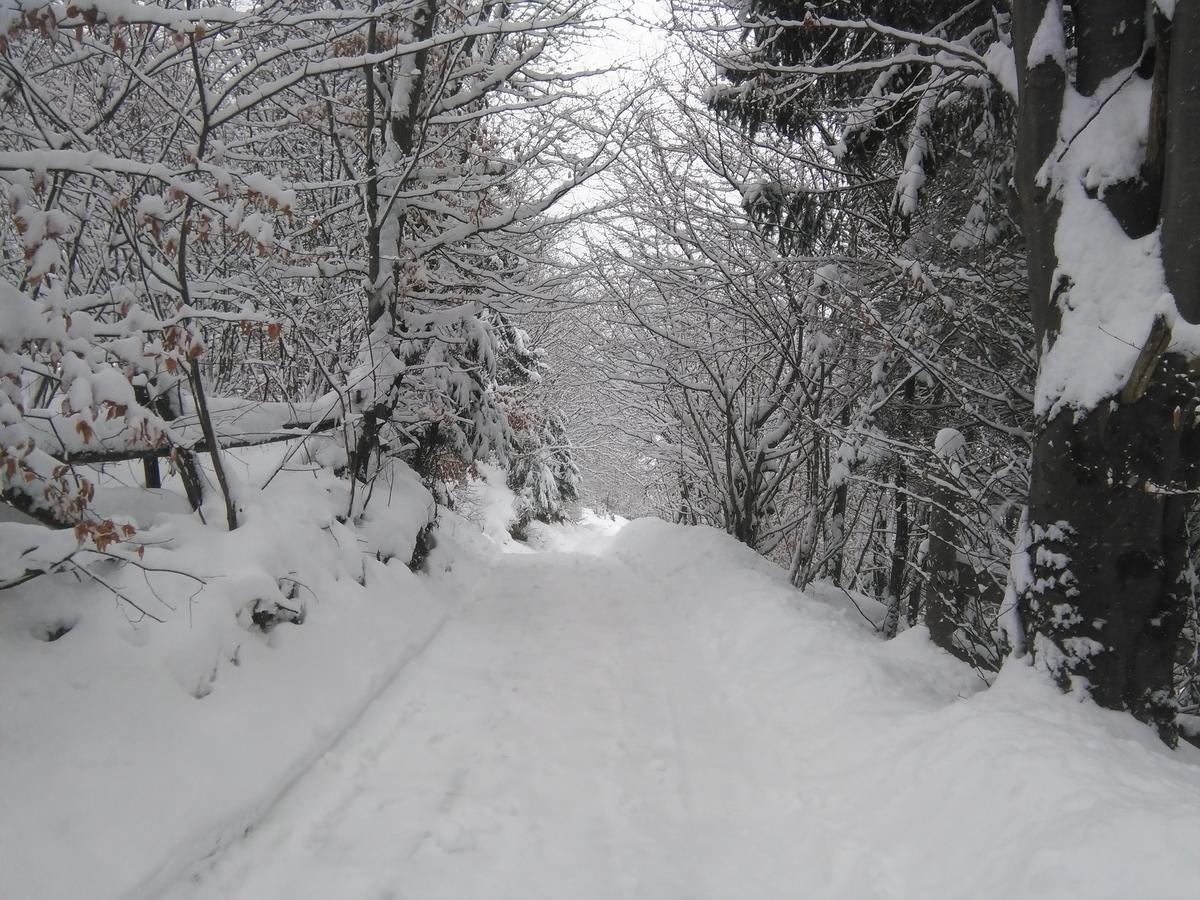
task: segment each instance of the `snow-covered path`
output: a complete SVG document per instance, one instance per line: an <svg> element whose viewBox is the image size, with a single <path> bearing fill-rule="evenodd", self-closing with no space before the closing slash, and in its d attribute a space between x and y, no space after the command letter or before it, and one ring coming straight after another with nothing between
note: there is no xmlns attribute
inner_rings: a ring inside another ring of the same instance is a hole
<svg viewBox="0 0 1200 900"><path fill-rule="evenodd" d="M1058 698L1025 681L961 702L973 689L971 673L914 638L881 645L844 612L816 605L795 610L777 576L718 536L649 525L610 552L499 556L439 635L327 755L292 788L256 828L167 892L171 898L406 898L410 900L689 898L1123 896L1138 885L1147 896L1190 896L1194 884L1154 879L1156 858L1196 870L1193 851L1199 832L1200 771L1135 738L1118 749L1141 767L1088 744L1104 728L1127 725L1089 708L1066 736L1035 723ZM1128 793L1162 814L1095 815L1121 806ZM1069 747L1075 755L1060 777L1054 757ZM1018 817L1041 804L1051 812L1031 824ZM1031 727L1015 710L1032 702Z"/></svg>
<svg viewBox="0 0 1200 900"><path fill-rule="evenodd" d="M802 856L788 849L801 804L779 787L792 781L776 742L765 740L751 712L716 682L711 662L677 619L681 607L659 581L638 576L620 559L571 555L502 556L486 579L487 596L470 602L370 713L253 834L194 889L198 896L474 898L743 897L748 878L763 881L753 896L791 896L803 870Z"/></svg>

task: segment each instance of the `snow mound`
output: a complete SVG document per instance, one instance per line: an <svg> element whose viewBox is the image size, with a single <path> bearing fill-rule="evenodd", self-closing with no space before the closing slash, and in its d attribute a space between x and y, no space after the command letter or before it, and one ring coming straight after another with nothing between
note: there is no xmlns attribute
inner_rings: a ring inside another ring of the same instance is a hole
<svg viewBox="0 0 1200 900"><path fill-rule="evenodd" d="M860 592L849 590L826 580L819 580L806 585L804 589L805 596L835 608L843 610L866 626L876 630L882 626L887 610L886 606L874 598Z"/></svg>
<svg viewBox="0 0 1200 900"><path fill-rule="evenodd" d="M445 607L406 566L416 532L426 521L431 499L407 468L399 466L376 490L393 501L370 504L361 530L337 521L346 501L345 482L318 468L280 472L265 492L243 491L241 528L231 534L179 513L180 497L170 491L138 492L116 469L98 480L97 507L131 511L143 527L146 571L114 562L92 570L110 586L164 621L153 622L97 583L70 573L46 576L3 593L0 607L0 896L7 898L105 898L145 892L241 833L359 716L367 704L432 637L445 617ZM230 468L242 483L265 482L286 451L277 446L228 454ZM302 623L255 624L254 615L278 606L302 616Z"/></svg>
<svg viewBox="0 0 1200 900"><path fill-rule="evenodd" d="M721 532L638 519L616 536L612 553L638 571L661 578L663 600L679 610L677 642L703 648L715 683L733 706L751 709L762 730L754 737L788 758L776 787L797 805L785 818L789 851L799 859L792 895L845 898L890 897L1058 898L1193 897L1200 878L1200 753L1188 745L1172 752L1146 727L1127 716L1062 693L1018 659L1009 662L989 689L975 671L933 646L923 625L884 642L847 603L833 604L832 585L815 586L820 603L799 595L776 569ZM756 883L752 896L785 896L785 892Z"/></svg>

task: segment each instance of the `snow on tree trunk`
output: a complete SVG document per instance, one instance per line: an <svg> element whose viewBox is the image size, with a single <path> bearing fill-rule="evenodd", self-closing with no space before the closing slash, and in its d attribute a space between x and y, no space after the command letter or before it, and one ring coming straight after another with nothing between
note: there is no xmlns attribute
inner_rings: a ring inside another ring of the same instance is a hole
<svg viewBox="0 0 1200 900"><path fill-rule="evenodd" d="M1075 73L1069 74L1061 4L1055 0L1026 0L1015 5L1013 30L1018 79L1017 188L1029 255L1031 309L1042 353L1035 406L1039 421L1029 500L1030 573L1019 600L1027 646L1063 688L1084 688L1097 702L1157 724L1165 740L1175 742L1172 659L1191 593L1185 516L1198 481L1197 385L1195 369L1200 301L1196 278L1200 169L1183 139L1200 127L1200 105L1195 98L1200 47L1195 6L1181 3L1173 24L1160 12L1148 23L1142 2L1097 2L1077 24ZM1147 40L1127 38L1126 29L1138 30Z"/></svg>

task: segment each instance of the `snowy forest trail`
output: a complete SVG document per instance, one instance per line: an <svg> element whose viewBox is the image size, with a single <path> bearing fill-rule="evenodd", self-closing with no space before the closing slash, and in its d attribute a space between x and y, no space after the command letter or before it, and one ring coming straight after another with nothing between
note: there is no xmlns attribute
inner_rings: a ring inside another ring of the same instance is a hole
<svg viewBox="0 0 1200 900"><path fill-rule="evenodd" d="M1026 761L1032 781L1018 783L1004 743L963 717L957 698L973 692L974 674L913 639L880 644L845 612L818 605L800 611L786 602L788 590L763 562L713 533L634 523L635 537L587 552L500 555L463 583L471 592L428 648L253 830L166 892L172 900L215 898L405 898L409 900L536 898L743 898L960 896L964 876L1000 895L1027 877L1054 893L1056 871L1070 884L1077 876L1069 851L1054 858L1036 852L1041 826L1003 821L1005 803L1056 802L1052 776L1040 781L1038 753ZM1125 859L1132 820L1059 819L1045 828L1071 826L1082 844L1100 842ZM1148 836L1163 854L1200 836L1200 824L1173 817L1176 833L1151 823ZM1151 765L1177 766L1149 742L1127 749ZM1200 801L1200 781L1193 770L1191 801L1175 788L1173 804ZM1086 753L1072 765L1086 777L1093 762ZM982 748L991 749L973 768L967 761ZM956 858L937 865L949 846ZM1024 856L1024 875L1011 869Z"/></svg>
<svg viewBox="0 0 1200 900"><path fill-rule="evenodd" d="M486 596L472 599L369 714L246 840L223 858L212 873L177 896L467 898L732 896L745 887L748 872L784 888L795 883L800 856L789 849L798 802L778 790L788 779L776 742L765 740L751 712L713 680L713 667L676 618L682 607L659 580L638 575L619 559L570 553L502 556L484 581Z"/></svg>

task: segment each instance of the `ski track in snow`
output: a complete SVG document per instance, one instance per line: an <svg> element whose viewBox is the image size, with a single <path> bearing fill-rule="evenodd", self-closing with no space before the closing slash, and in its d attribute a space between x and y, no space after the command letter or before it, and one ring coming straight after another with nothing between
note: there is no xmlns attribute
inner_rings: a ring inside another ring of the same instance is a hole
<svg viewBox="0 0 1200 900"><path fill-rule="evenodd" d="M971 896L1012 896L1071 896L1073 847L1064 848L1065 867L1016 846L1029 865L1024 876L1004 872L1005 854L985 860L954 844L960 829L985 846L1016 834L1038 847L1039 831L977 801L994 775L998 796L1014 804L1031 802L1004 782L1012 770L990 757L962 775L970 800L955 805L957 785L937 765L971 737L970 721L955 713L956 693L970 693L971 672L916 645L849 667L873 645L849 617L823 608L806 617L766 598L778 580L729 565L751 599L771 608L748 636L731 626L747 607L735 602L724 622L696 598L728 588L714 567L706 584L620 554L545 553L497 556L435 640L334 747L249 833L161 895L171 900L349 898L376 900L495 900L642 898L661 900L962 896L971 873ZM795 617L799 662L762 658L780 647L761 636L786 626ZM848 697L857 695L880 715L840 723ZM930 790L930 824L913 818L911 834L895 825L921 808L912 798ZM1104 852L1105 822L1078 838ZM1115 896L1085 878L1077 886L1092 896ZM1194 820L1181 822L1182 845L1199 831ZM943 856L952 862L940 873L931 864ZM811 695L789 707L781 697ZM1039 781L1027 786L1036 808ZM1200 778L1186 787L1200 797ZM1125 891L1119 879L1101 887Z"/></svg>

